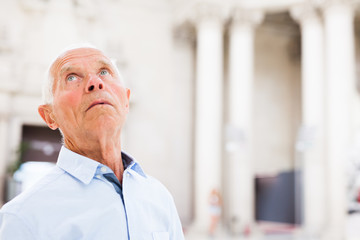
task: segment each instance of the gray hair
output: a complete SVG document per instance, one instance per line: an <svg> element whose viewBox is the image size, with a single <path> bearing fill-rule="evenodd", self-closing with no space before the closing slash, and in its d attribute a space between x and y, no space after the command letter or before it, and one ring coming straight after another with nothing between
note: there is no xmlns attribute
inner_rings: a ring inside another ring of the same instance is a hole
<svg viewBox="0 0 360 240"><path fill-rule="evenodd" d="M42 98L43 104L52 104L53 102L53 90L55 79L51 71L51 69L54 64L58 59L60 56L64 55L67 51L83 48L90 48L95 49L101 52L104 52L100 50L100 49L89 43L80 43L82 44L77 44L71 45L68 47L62 50L53 61L52 61L47 70L45 79L44 80L42 90ZM111 58L110 59L114 67L116 72L118 75L121 82L123 83L123 78L116 64L116 60Z"/></svg>

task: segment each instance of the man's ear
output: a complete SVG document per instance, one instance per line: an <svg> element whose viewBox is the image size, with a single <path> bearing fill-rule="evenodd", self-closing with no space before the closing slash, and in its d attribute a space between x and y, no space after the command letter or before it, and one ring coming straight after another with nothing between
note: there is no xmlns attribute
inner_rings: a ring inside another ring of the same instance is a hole
<svg viewBox="0 0 360 240"><path fill-rule="evenodd" d="M58 128L58 125L55 120L53 114L51 105L47 104L45 105L41 105L38 107L38 111L40 115L45 122L48 126L50 129L55 130Z"/></svg>
<svg viewBox="0 0 360 240"><path fill-rule="evenodd" d="M130 89L126 88L127 102L126 107L128 112L129 108L130 94Z"/></svg>

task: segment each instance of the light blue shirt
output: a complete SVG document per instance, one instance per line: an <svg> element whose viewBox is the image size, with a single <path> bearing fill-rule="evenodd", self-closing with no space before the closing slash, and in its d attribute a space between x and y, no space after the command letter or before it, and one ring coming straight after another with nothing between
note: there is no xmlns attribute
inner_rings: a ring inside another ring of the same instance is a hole
<svg viewBox="0 0 360 240"><path fill-rule="evenodd" d="M57 165L50 173L31 188L4 205L0 212L0 240L28 240L32 239L41 240L116 240L168 240L180 240L184 239L181 225L175 205L172 197L165 187L157 180L145 174L138 163L131 157L123 152L122 157L126 168L123 176L122 187L110 168L95 161L62 147L58 159Z"/></svg>

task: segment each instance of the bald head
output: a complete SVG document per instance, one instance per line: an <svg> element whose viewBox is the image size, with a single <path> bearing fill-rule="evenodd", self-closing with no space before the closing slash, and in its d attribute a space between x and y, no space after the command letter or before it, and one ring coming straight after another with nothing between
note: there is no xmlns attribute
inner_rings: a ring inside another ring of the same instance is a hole
<svg viewBox="0 0 360 240"><path fill-rule="evenodd" d="M60 67L79 52L83 53L87 53L89 56L95 54L103 55L106 60L103 64L111 65L112 69L114 69L120 80L123 84L123 79L121 75L119 70L116 65L115 60L108 57L100 50L92 45L86 44L80 45L72 46L63 50L51 63L48 69L47 76L45 81L43 85L43 89L42 94L44 104L52 104L53 100L54 92L57 82L57 76L65 71L71 71L71 67Z"/></svg>

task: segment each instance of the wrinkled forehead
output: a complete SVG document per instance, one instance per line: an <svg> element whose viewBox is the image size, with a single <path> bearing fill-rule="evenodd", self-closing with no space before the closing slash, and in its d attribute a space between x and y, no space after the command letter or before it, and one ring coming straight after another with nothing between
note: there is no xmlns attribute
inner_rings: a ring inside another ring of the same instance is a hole
<svg viewBox="0 0 360 240"><path fill-rule="evenodd" d="M54 77L55 77L59 74L66 68L73 67L82 62L84 62L89 61L87 62L93 61L100 62L107 65L112 66L112 62L111 61L108 57L104 55L104 53L97 49L91 48L79 48L75 49L69 50L60 55L54 62L51 66L50 69L49 73Z"/></svg>

